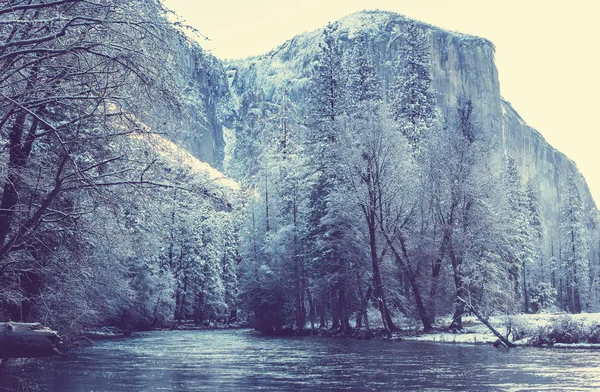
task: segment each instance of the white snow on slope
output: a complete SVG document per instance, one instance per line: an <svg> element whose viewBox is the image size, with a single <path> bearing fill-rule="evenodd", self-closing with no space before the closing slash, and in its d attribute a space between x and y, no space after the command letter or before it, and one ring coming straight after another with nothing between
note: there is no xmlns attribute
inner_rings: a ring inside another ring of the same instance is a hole
<svg viewBox="0 0 600 392"><path fill-rule="evenodd" d="M145 141L152 145L154 150L164 159L174 164L178 164L191 170L193 173L201 175L213 181L217 184L225 188L236 191L240 189L239 184L234 180L228 177L207 163L201 161L193 156L183 148L159 134L153 133L144 134L136 133L131 138Z"/></svg>

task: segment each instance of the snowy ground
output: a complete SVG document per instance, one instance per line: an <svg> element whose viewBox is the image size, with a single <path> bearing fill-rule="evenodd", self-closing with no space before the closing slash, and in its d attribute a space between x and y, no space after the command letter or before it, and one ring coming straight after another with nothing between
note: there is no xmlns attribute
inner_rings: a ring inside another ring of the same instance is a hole
<svg viewBox="0 0 600 392"><path fill-rule="evenodd" d="M600 313L567 314L561 313L552 313L550 314L523 314L508 316L498 316L490 318L490 322L501 334L506 335L509 329L516 330L520 339L515 341L512 334L508 337L518 345L527 345L532 337L567 318L585 330L591 331L595 328L600 328ZM493 344L497 339L490 330L473 316L467 316L463 318L463 332L457 333L440 332L411 336L402 336L406 340L427 341L431 342L473 344ZM572 344L556 343L553 347L568 348L600 348L600 344L578 343ZM450 318L439 318L437 326L442 328L450 324Z"/></svg>

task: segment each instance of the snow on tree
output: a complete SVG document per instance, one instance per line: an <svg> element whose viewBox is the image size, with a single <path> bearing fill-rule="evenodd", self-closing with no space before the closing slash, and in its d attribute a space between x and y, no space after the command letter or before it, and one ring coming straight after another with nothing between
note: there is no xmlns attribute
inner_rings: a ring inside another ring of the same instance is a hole
<svg viewBox="0 0 600 392"><path fill-rule="evenodd" d="M345 252L346 247L349 243L345 235L344 225L336 193L340 185L339 178L339 166L341 153L339 117L343 112L343 85L345 76L341 67L342 62L341 53L337 43L337 26L329 24L323 32L323 40L320 45L320 53L314 68L310 101L308 135L306 148L312 159L309 163L311 179L309 199L308 236L307 241L312 244L310 251L312 265L317 274L322 290L320 294L321 307L326 306L327 301L331 301L332 325L334 329L339 328L345 332L350 332L347 290L347 282L353 279Z"/></svg>
<svg viewBox="0 0 600 392"><path fill-rule="evenodd" d="M370 114L379 114L381 107L382 100L381 93L381 83L376 73L368 43L368 36L364 33L359 33L355 39L351 52L344 56L343 66L346 76L346 81L344 90L346 113L352 117L359 117Z"/></svg>
<svg viewBox="0 0 600 392"><path fill-rule="evenodd" d="M16 7L5 3L0 8L3 20L0 33L6 40L0 44L0 61L3 65L0 81L0 140L8 147L0 153L0 162L8 169L0 178L0 278L2 287L9 287L10 305L1 299L2 315L15 319L47 318L72 332L95 323L129 317L136 306L143 313L150 309L167 309L170 298L158 294L171 283L157 276L158 245L149 243L136 260L130 247L138 245L128 231L141 229L133 212L142 210L140 203L153 183L147 170L153 165L133 142L133 134L145 134L151 126L168 132L182 101L180 94L181 80L174 63L175 51L186 41L165 17L165 11L159 1L105 1L95 2L67 1L47 2L34 0ZM147 235L153 225L149 221L145 230ZM132 270L140 274L129 280ZM15 302L16 292L22 297Z"/></svg>
<svg viewBox="0 0 600 392"><path fill-rule="evenodd" d="M308 114L309 134L308 140L314 153L332 154L334 149L330 147L336 140L336 134L337 130L335 124L336 118L343 113L343 87L345 76L342 71L342 53L337 43L337 25L331 23L323 30L323 38L319 45L319 53L313 68L309 100L310 110Z"/></svg>
<svg viewBox="0 0 600 392"><path fill-rule="evenodd" d="M305 166L299 129L300 120L295 106L291 101L284 85L276 91L272 101L264 105L258 124L260 135L260 152L257 157L255 174L246 180L250 185L245 224L248 235L242 236L241 253L243 261L241 265L242 278L241 296L244 300L251 321L255 322L258 329L265 331L276 331L289 324L300 330L305 327L307 316L306 306L313 307L308 286L303 244L305 201L303 195L308 191L305 187ZM274 307L282 308L276 312L271 312Z"/></svg>
<svg viewBox="0 0 600 392"><path fill-rule="evenodd" d="M396 65L395 79L391 88L389 101L392 118L398 122L400 130L404 134L415 151L419 150L419 142L427 137L435 118L435 100L431 90L431 82L429 53L430 49L425 35L420 27L413 21L408 21L400 37L401 38L399 55Z"/></svg>
<svg viewBox="0 0 600 392"><path fill-rule="evenodd" d="M529 303L528 284L529 272L531 272L534 255L534 245L532 237L532 232L530 212L530 207L527 199L527 195L523 189L521 181L521 177L516 164L513 158L509 156L506 161L506 166L504 178L505 193L508 205L507 218L506 223L509 231L507 244L510 248L508 254L510 259L509 278L513 282L516 301L523 301L522 310L528 312L530 308Z"/></svg>
<svg viewBox="0 0 600 392"><path fill-rule="evenodd" d="M560 266L561 282L560 288L563 305L571 312L578 313L586 310L589 306L590 284L590 273L589 234L582 201L574 179L568 177L561 197L561 220L560 224L561 240Z"/></svg>
<svg viewBox="0 0 600 392"><path fill-rule="evenodd" d="M542 224L543 220L541 207L539 203L538 193L535 188L531 180L527 183L526 192L527 213L529 222L530 237L532 242L531 247L532 264L531 277L539 282L550 282L550 269L544 259L544 251L543 247L545 239L545 236Z"/></svg>

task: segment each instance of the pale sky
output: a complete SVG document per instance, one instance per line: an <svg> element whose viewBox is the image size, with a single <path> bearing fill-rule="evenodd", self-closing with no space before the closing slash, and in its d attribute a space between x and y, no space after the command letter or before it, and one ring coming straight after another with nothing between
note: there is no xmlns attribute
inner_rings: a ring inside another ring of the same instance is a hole
<svg viewBox="0 0 600 392"><path fill-rule="evenodd" d="M354 12L366 9L376 9L392 11L444 28L487 38L496 45L496 64L498 69L502 94L528 123L542 133L548 142L574 160L586 178L596 200L600 205L600 135L599 115L600 109L600 0L505 0L493 2L486 0L349 0L342 1L310 0L289 1L285 0L166 0L166 4L211 40L200 42L202 47L220 58L241 58L266 52L302 32L314 30Z"/></svg>

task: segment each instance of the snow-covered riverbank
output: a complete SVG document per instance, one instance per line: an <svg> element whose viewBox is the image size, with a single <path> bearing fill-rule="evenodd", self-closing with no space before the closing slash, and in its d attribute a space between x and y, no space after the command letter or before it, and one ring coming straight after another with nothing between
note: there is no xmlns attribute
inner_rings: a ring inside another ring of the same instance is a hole
<svg viewBox="0 0 600 392"><path fill-rule="evenodd" d="M565 314L561 313L553 313L549 314L523 314L508 316L495 316L490 318L490 323L501 333L506 336L517 345L524 346L530 345L537 346L552 346L558 348L600 348L600 313ZM401 337L405 340L424 341L442 343L483 344L491 344L499 340L490 330L474 316L463 317L464 328L462 332L453 333L449 332L438 332ZM449 320L440 319L440 329L449 324Z"/></svg>

